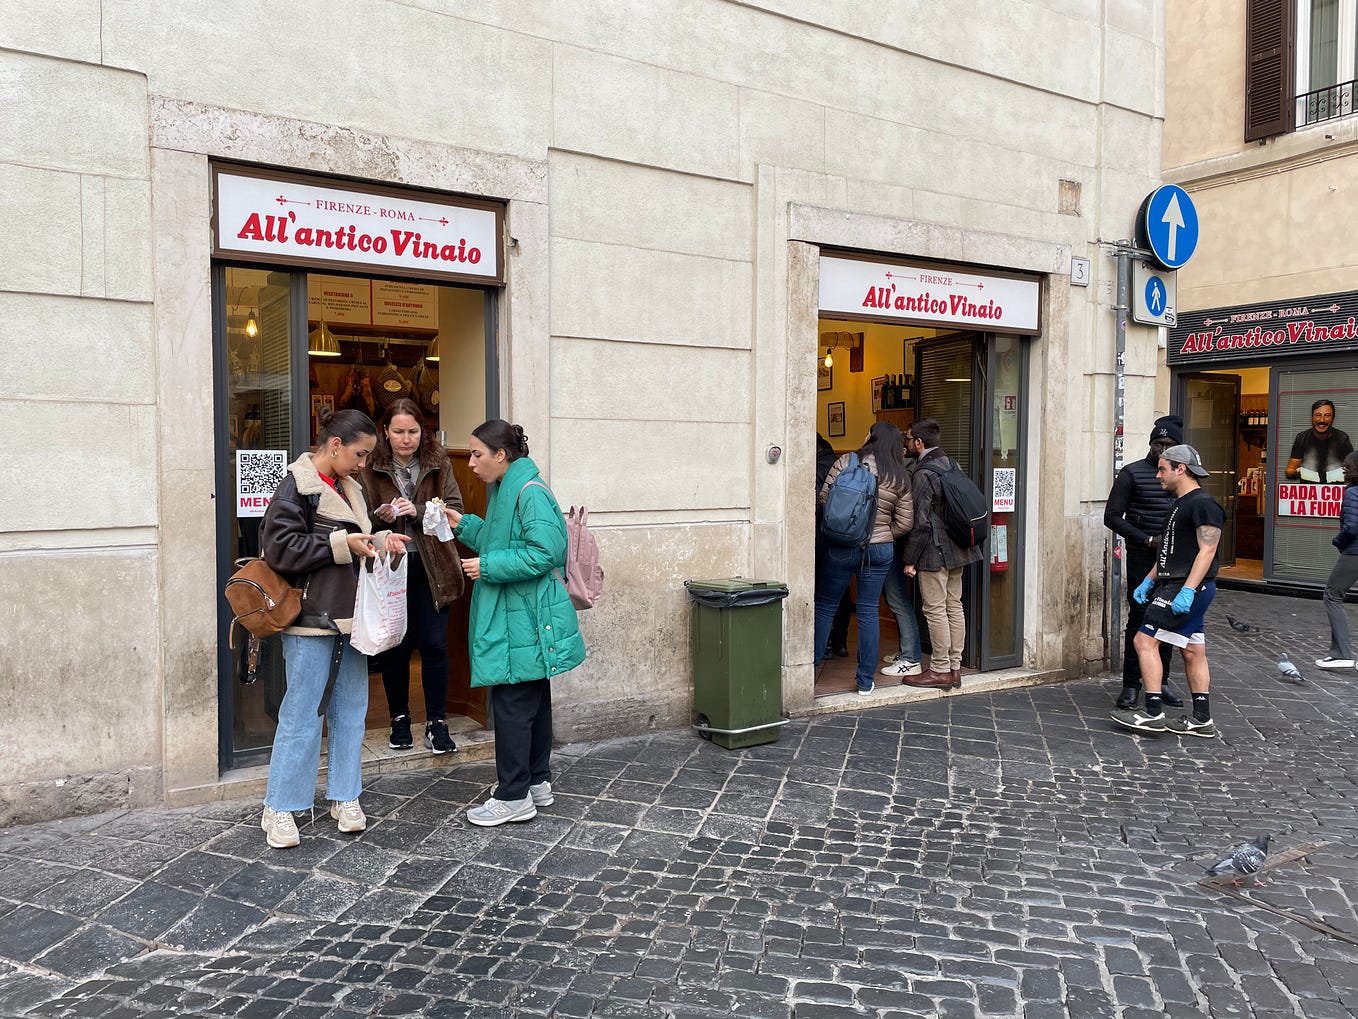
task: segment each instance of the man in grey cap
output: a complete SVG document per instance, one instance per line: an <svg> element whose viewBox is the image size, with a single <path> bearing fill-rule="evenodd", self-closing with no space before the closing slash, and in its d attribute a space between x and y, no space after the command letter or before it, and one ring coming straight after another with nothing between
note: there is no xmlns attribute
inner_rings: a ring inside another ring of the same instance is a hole
<svg viewBox="0 0 1358 1019"><path fill-rule="evenodd" d="M1155 566L1132 595L1138 603L1146 605L1157 582L1166 601L1162 615L1145 621L1135 638L1145 689L1145 704L1143 710L1117 708L1111 713L1115 724L1140 733L1165 733L1212 738L1217 735L1209 707L1209 672L1205 649L1204 616L1216 593L1215 577L1218 569L1218 551L1225 511L1198 483L1209 475L1196 448L1182 444L1169 447L1159 456L1156 478L1175 499L1163 532ZM1159 650L1162 643L1180 647L1192 699L1192 713L1171 721L1164 716L1161 693L1162 671Z"/></svg>
<svg viewBox="0 0 1358 1019"><path fill-rule="evenodd" d="M1134 645L1135 636L1143 622L1146 607L1130 597L1154 566L1161 535L1175 498L1161 486L1155 474L1160 456L1167 448L1183 442L1182 419L1176 415L1157 418L1151 431L1147 455L1142 459L1126 464L1118 474L1107 499L1104 517L1105 526L1124 538L1125 544L1125 586L1128 602L1128 613L1124 639L1122 691L1116 702L1117 709L1132 709L1136 707L1142 691L1142 671ZM1183 708L1183 701L1169 689L1168 678L1173 649L1166 643L1160 649L1162 668L1162 703L1171 708Z"/></svg>

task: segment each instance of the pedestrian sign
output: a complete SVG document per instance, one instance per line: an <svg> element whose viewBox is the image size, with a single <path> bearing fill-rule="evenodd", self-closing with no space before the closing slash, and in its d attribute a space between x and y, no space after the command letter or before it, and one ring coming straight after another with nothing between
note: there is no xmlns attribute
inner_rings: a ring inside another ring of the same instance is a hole
<svg viewBox="0 0 1358 1019"><path fill-rule="evenodd" d="M1133 320L1143 324L1170 327L1176 325L1177 273L1159 271L1147 263L1136 261L1133 265Z"/></svg>
<svg viewBox="0 0 1358 1019"><path fill-rule="evenodd" d="M1141 205L1137 218L1138 240L1152 252L1161 266L1167 269L1178 269L1187 263L1194 253L1199 237L1199 222L1196 207L1186 191L1177 185L1163 185L1148 195Z"/></svg>

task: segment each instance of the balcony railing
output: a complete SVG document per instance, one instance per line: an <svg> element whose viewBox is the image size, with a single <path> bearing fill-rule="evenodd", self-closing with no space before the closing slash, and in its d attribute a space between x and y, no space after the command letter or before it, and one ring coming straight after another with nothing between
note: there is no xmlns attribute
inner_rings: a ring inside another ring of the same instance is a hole
<svg viewBox="0 0 1358 1019"><path fill-rule="evenodd" d="M1298 126L1314 124L1325 121L1349 116L1354 113L1355 89L1358 82L1350 81L1311 91L1298 97L1296 116Z"/></svg>

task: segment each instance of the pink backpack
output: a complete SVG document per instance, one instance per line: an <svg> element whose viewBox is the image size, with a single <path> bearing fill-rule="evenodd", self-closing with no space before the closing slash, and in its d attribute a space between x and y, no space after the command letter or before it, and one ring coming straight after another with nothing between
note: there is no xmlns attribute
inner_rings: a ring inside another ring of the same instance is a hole
<svg viewBox="0 0 1358 1019"><path fill-rule="evenodd" d="M602 594L604 574L601 566L597 541L587 526L588 510L583 506L572 506L566 516L568 539L566 571L566 588L577 611L592 608Z"/></svg>
<svg viewBox="0 0 1358 1019"><path fill-rule="evenodd" d="M597 542L587 525L588 511L584 506L572 506L565 516L568 540L567 544L565 577L558 575L566 589L573 605L577 611L593 608L602 594L604 574L601 566ZM551 491L546 485L535 480L527 483L523 486L535 485Z"/></svg>

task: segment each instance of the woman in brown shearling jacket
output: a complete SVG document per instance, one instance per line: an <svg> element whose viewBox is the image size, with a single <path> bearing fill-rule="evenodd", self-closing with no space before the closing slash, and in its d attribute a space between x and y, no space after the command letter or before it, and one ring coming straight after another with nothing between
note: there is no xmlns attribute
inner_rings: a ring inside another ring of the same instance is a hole
<svg viewBox="0 0 1358 1019"><path fill-rule="evenodd" d="M424 745L436 755L457 750L444 721L449 675L447 635L450 604L462 594L465 582L455 546L423 532L422 522L427 502L436 497L460 513L464 504L449 458L427 427L418 406L406 397L391 403L379 424L377 445L360 478L374 516L391 524L394 532L410 535L407 603L408 619L406 635L401 644L377 657L373 665L381 671L391 718L390 748L407 749L413 745L409 707L410 661L413 650L419 648L426 715Z"/></svg>

